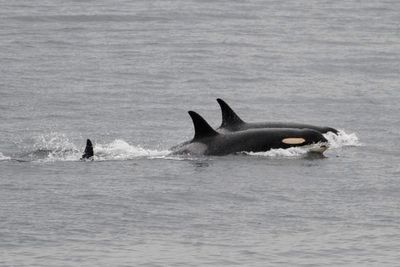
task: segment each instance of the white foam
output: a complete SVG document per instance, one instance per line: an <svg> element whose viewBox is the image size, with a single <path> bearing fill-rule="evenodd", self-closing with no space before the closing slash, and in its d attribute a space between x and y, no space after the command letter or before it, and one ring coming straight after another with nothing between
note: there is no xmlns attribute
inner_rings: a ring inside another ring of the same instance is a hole
<svg viewBox="0 0 400 267"><path fill-rule="evenodd" d="M2 155L4 154L0 152L0 161L7 161L11 159L10 157Z"/></svg>
<svg viewBox="0 0 400 267"><path fill-rule="evenodd" d="M35 138L34 139L35 143L34 144L34 148L38 149L47 150L61 151L66 150L77 150L76 146L73 144L65 134L55 132L51 132L51 133L39 136Z"/></svg>
<svg viewBox="0 0 400 267"><path fill-rule="evenodd" d="M300 157L305 155L311 151L314 147L312 146L304 146L300 147L293 147L285 149L279 148L281 149L272 149L268 151L264 152L249 152L245 153L245 154L253 156L264 157Z"/></svg>
<svg viewBox="0 0 400 267"><path fill-rule="evenodd" d="M51 133L49 134L40 136L35 139L34 148L34 152L30 153L33 161L45 162L64 161L79 161L84 151L84 144L79 150L76 145L69 140L65 134L55 133ZM167 150L159 150L147 149L140 146L131 145L123 140L118 139L108 143L98 143L94 142L94 160L98 161L119 160L126 160L143 157L152 158L162 158L171 152ZM40 151L48 151L48 154L38 156Z"/></svg>
<svg viewBox="0 0 400 267"><path fill-rule="evenodd" d="M165 156L171 152L167 150L155 150L142 148L141 146L135 146L129 144L123 140L118 139L108 144L104 144L96 143L94 147L95 160L125 160L143 157L153 158L154 157L161 157Z"/></svg>
<svg viewBox="0 0 400 267"><path fill-rule="evenodd" d="M337 135L331 132L324 134L324 137L328 140L329 146L330 149L334 149L349 146L359 146L363 145L359 142L359 139L355 133L352 133L348 134L342 130L340 130Z"/></svg>
<svg viewBox="0 0 400 267"><path fill-rule="evenodd" d="M64 134L55 132L51 132L51 133L39 136L34 138L35 142L33 146L35 150L31 155L34 161L46 162L61 161L74 161L79 159L79 151L75 145L75 144L70 141L68 137ZM38 151L48 151L48 155L44 157L40 157L36 155Z"/></svg>

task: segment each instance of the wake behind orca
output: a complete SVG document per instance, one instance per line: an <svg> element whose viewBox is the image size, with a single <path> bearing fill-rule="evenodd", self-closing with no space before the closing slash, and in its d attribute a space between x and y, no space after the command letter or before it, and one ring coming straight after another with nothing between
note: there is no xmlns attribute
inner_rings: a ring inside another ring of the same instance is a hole
<svg viewBox="0 0 400 267"><path fill-rule="evenodd" d="M173 148L173 154L208 155L220 156L242 152L264 152L273 149L281 148L286 149L292 147L296 147L310 145L318 145L316 152L324 152L327 148L327 140L320 132L310 129L254 129L228 133L220 133L213 129L200 115L193 111L188 111L193 122L195 133L194 138L190 141L177 146Z"/></svg>
<svg viewBox="0 0 400 267"><path fill-rule="evenodd" d="M294 123L273 122L269 122L249 123L243 121L224 100L218 98L217 100L220 106L222 115L222 121L221 126L216 130L219 132L231 132L242 131L251 129L264 128L286 128L307 129L311 129L317 131L321 133L334 132L332 133L338 134L338 130L330 127L322 127L308 124Z"/></svg>
<svg viewBox="0 0 400 267"><path fill-rule="evenodd" d="M338 133L336 129L329 127L322 127L308 124L294 123L270 122L248 123L243 121L230 107L226 102L219 98L217 100L221 108L222 118L221 126L215 130L198 114L193 111L188 111L193 122L195 134L193 139L170 148L171 154L175 155L179 154L202 155L224 155L243 152L265 152L272 149L285 149L293 147L316 145L311 151L323 153L328 147L328 140L321 134L329 132ZM86 149L80 160L93 160L94 153L91 141L87 139Z"/></svg>

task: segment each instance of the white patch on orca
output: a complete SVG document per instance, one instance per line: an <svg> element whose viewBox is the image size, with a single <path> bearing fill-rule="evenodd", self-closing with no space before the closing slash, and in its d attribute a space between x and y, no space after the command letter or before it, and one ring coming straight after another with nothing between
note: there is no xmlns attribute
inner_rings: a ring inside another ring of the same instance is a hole
<svg viewBox="0 0 400 267"><path fill-rule="evenodd" d="M286 138L282 140L282 143L290 145L297 145L305 143L306 140L303 138Z"/></svg>

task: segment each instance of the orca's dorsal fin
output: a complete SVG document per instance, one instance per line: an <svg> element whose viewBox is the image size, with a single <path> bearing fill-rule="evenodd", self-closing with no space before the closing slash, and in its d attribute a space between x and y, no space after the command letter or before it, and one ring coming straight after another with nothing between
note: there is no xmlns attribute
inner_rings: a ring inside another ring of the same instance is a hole
<svg viewBox="0 0 400 267"><path fill-rule="evenodd" d="M82 154L82 159L88 159L94 156L93 146L91 140L89 139L87 139L85 150L83 156Z"/></svg>
<svg viewBox="0 0 400 267"><path fill-rule="evenodd" d="M218 135L218 133L208 124L206 120L197 113L193 111L188 111L189 114L193 122L195 133L193 140L195 140L201 138L210 137Z"/></svg>
<svg viewBox="0 0 400 267"><path fill-rule="evenodd" d="M218 97L217 101L219 104L221 109L222 117L222 122L220 127L223 128L239 124L243 124L244 122L232 109L225 101L219 98Z"/></svg>

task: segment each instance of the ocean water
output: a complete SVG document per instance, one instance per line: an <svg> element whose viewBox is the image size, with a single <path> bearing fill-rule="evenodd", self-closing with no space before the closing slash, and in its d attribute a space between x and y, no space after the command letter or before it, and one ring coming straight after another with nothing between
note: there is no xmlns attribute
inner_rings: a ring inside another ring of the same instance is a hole
<svg viewBox="0 0 400 267"><path fill-rule="evenodd" d="M54 0L50 1L0 0L0 266L397 266L400 261L400 154L399 150L400 124L400 2L394 0L380 1L276 1L156 1ZM224 98L245 121L294 121L334 127L341 130L340 136L326 135L331 145L324 157L312 157L301 149L278 150L220 157L170 157L169 147L193 137L193 125L186 111L198 111L216 128L221 122L217 97ZM87 138L93 139L96 157L92 162L79 162Z"/></svg>

